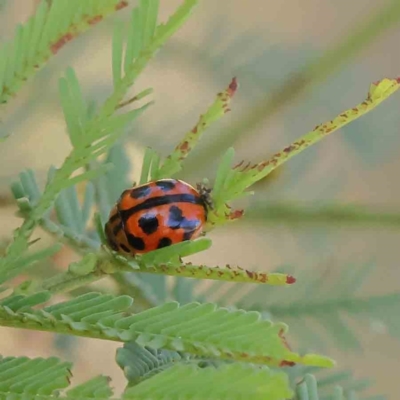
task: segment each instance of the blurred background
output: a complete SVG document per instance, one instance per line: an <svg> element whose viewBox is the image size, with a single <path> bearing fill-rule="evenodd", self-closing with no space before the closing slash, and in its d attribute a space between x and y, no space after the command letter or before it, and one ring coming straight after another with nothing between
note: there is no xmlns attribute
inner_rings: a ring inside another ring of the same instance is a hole
<svg viewBox="0 0 400 400"><path fill-rule="evenodd" d="M229 114L210 129L189 159L180 177L193 184L204 178L213 179L220 157L228 146L234 146L237 160L261 161L310 130L363 100L372 81L400 76L400 10L384 14L382 10L397 2L378 0L290 0L216 1L204 0L192 17L152 61L135 88L135 92L153 86L155 105L137 120L126 136L126 148L132 165L131 182L139 176L144 147L149 146L166 156L234 75L240 84ZM322 279L333 299L340 300L343 276L363 277L372 270L356 298L400 293L400 270L398 264L400 232L400 192L398 181L400 166L400 96L396 94L374 111L299 155L253 188L257 194L242 203L250 212L243 220L211 233L214 247L192 259L210 265L232 264L265 271L279 268L301 277L296 285L306 285L309 279ZM119 19L128 20L129 12L125 9L104 21L63 48L19 93L3 112L2 133L13 134L0 148L0 238L6 241L21 221L14 216L15 209L8 186L25 167L34 169L42 184L50 164L60 166L70 147L58 95L58 80L68 65L75 68L87 99L104 100L112 89L111 61L111 36L114 23ZM278 317L290 327L289 339L293 345L323 352L337 360L339 370L351 368L356 378L373 378L375 383L365 394L384 393L391 399L399 398L398 371L400 364L400 302L391 303L387 317L397 321L394 328L376 316L342 317L360 345L353 347L340 327L329 335L321 330L322 324L309 325L310 332L296 332L305 321L301 314ZM61 337L53 335L0 328L0 355L57 356L75 361L75 383L100 373L111 375L116 388L121 389L125 378L113 361L117 343ZM0 14L0 37L3 43L12 37L15 24L23 22L34 12L37 2L30 0L2 0ZM266 311L271 295L276 305L293 300L292 288L264 289L262 296ZM164 21L181 2L162 2L161 14ZM65 250L57 256L58 266L66 266L75 255ZM358 37L357 32L375 17L369 37ZM229 291L231 298L251 289L245 285ZM222 291L208 298L224 303ZM324 347L316 342L320 329ZM339 44L349 42L349 46L337 51Z"/></svg>

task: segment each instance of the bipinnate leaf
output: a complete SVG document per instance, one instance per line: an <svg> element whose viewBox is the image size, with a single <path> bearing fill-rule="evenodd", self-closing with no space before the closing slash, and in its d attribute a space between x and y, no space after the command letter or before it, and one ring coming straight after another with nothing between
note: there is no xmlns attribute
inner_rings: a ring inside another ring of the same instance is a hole
<svg viewBox="0 0 400 400"><path fill-rule="evenodd" d="M117 115L115 113L128 90L157 51L186 20L198 0L185 0L165 24L161 24L155 29L158 10L158 0L142 0L139 5L137 12L141 21L140 30L135 30L134 35L140 38L137 57L124 64L125 75L119 79L119 75L114 71L115 82L114 91L98 110L97 114L91 112L90 108L83 98L78 80L73 69L68 68L64 77L60 79L60 95L69 135L73 149L60 168L51 170L48 181L43 193L33 206L25 199L21 197L20 206L24 203L24 210L29 211L22 226L15 231L14 240L7 249L5 257L0 262L0 275L2 270L10 270L26 249L31 235L35 227L51 209L60 192L81 182L92 180L107 172L113 165L103 164L93 169L89 166L111 148L123 134L123 129L151 104L149 103L136 109ZM83 227L82 220L75 220L75 227L82 231ZM117 60L115 65L122 67L121 62ZM90 6L97 7L90 1ZM61 207L64 212L68 209ZM118 51L113 53L117 57Z"/></svg>
<svg viewBox="0 0 400 400"><path fill-rule="evenodd" d="M15 357L0 358L0 398L13 398L8 396L14 394L28 394L49 395L53 394L58 390L65 388L69 385L71 363L63 362L54 357L46 359L41 358L31 359L24 357L15 358Z"/></svg>
<svg viewBox="0 0 400 400"><path fill-rule="evenodd" d="M111 378L104 376L98 376L71 389L66 392L66 398L71 400L84 399L109 399L113 394L113 392L109 385Z"/></svg>
<svg viewBox="0 0 400 400"><path fill-rule="evenodd" d="M225 365L201 367L196 364L177 364L125 390L121 400L148 400L185 398L189 400L201 398L226 399L238 400L244 397L254 400L267 398L273 400L289 399L293 393L290 388L287 375L283 372L272 371L266 367L247 365L239 363ZM113 393L109 385L110 378L102 376L96 377L64 392L62 391L69 386L71 374L70 369L71 365L54 358L45 359L39 358L35 359L8 357L0 360L0 397L9 400L53 400L57 399L76 400L110 400Z"/></svg>
<svg viewBox="0 0 400 400"><path fill-rule="evenodd" d="M308 354L302 356L290 350L284 337L287 327L281 323L274 323L262 319L259 313L219 308L214 304L191 303L181 306L175 302L167 303L136 314L128 313L133 300L128 296L103 295L95 293L88 293L72 300L46 307L40 310L27 310L21 311L16 307L0 306L0 325L5 326L55 332L125 342L136 341L139 345L178 351L202 356L272 365L291 365L295 363L328 367L333 365L332 360L318 355Z"/></svg>
<svg viewBox="0 0 400 400"><path fill-rule="evenodd" d="M50 2L46 0L42 0L37 7L34 15L30 17L24 25L18 25L13 39L0 48L0 104L8 102L10 98L14 96L27 79L34 75L41 67L67 43L114 12L127 6L128 1L112 0L87 0L83 2L79 0L59 0Z"/></svg>
<svg viewBox="0 0 400 400"><path fill-rule="evenodd" d="M287 376L282 372L274 372L265 367L261 368L249 365L239 364L229 364L216 367L211 366L203 368L196 365L186 365L178 364L126 390L123 397L125 400L132 399L138 400L157 399L192 399L239 400L243 399L256 400L277 400L290 399L293 393L288 384Z"/></svg>
<svg viewBox="0 0 400 400"><path fill-rule="evenodd" d="M144 347L134 342L127 342L123 347L118 349L116 355L116 361L123 371L125 376L129 382L129 386L135 385L141 381L148 379L154 375L174 365L179 362L184 362L190 357L186 357L182 354L175 351L159 349L153 349L148 347Z"/></svg>

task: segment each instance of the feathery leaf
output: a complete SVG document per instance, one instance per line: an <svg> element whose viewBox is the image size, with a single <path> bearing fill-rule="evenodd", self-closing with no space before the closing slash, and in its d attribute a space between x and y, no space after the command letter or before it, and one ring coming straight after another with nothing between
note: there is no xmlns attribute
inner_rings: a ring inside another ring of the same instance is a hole
<svg viewBox="0 0 400 400"><path fill-rule="evenodd" d="M306 367L297 365L292 368L286 368L289 377L290 385L293 389L297 390L299 397L294 398L297 400L303 400L307 399L304 393L308 393L309 398L317 398L321 400L332 400L335 392L339 388L345 399L352 399L356 397L359 399L371 400L371 397L364 397L362 392L371 386L371 381L368 379L355 379L350 371L319 370L321 369L314 367ZM385 400L385 396L373 397L376 400L380 399ZM313 397L317 394L320 397Z"/></svg>
<svg viewBox="0 0 400 400"><path fill-rule="evenodd" d="M181 170L183 161L193 149L200 139L202 134L210 125L212 123L226 114L230 110L229 107L230 101L237 89L237 85L236 78L234 78L226 89L222 92L218 94L216 99L214 102L203 115L201 115L197 123L190 131L186 133L181 141L170 155L166 159L161 167L156 174L153 175L152 179L169 178Z"/></svg>
<svg viewBox="0 0 400 400"><path fill-rule="evenodd" d="M116 355L116 361L123 371L131 386L135 385L142 381L150 378L154 375L159 373L165 369L169 368L178 362L184 361L189 358L175 351L158 349L154 349L147 347L143 347L134 342L125 343L123 347L118 349Z"/></svg>
<svg viewBox="0 0 400 400"><path fill-rule="evenodd" d="M258 312L232 311L217 307L213 304L205 304L191 303L181 307L175 302L167 303L131 316L126 312L133 302L129 296L116 297L94 293L88 293L69 301L46 307L42 310L19 311L18 307L0 306L0 325L5 326L63 333L124 342L136 341L139 345L185 352L197 355L272 365L283 365L297 363L327 367L334 365L331 359L313 354L300 355L289 350L283 335L287 328L285 324L262 320Z"/></svg>
<svg viewBox="0 0 400 400"><path fill-rule="evenodd" d="M113 0L86 0L82 2L78 0L59 0L50 2L43 0L39 4L35 14L23 25L18 26L13 40L3 45L0 49L0 103L6 103L20 88L26 80L32 76L47 62L50 57L58 52L66 43L116 11L128 5L127 1Z"/></svg>
<svg viewBox="0 0 400 400"><path fill-rule="evenodd" d="M126 390L124 394L124 400L133 399L137 400L171 398L199 399L203 398L239 400L245 398L253 400L263 399L276 400L289 399L293 394L288 385L287 376L281 372L273 372L265 367L261 368L248 365L236 364L223 365L216 368L212 367L201 368L194 365L182 365L178 364Z"/></svg>
<svg viewBox="0 0 400 400"><path fill-rule="evenodd" d="M80 399L84 400L95 399L109 399L113 394L113 392L109 385L110 381L110 378L105 376L98 376L75 387L71 389L66 392L66 399Z"/></svg>
<svg viewBox="0 0 400 400"><path fill-rule="evenodd" d="M78 81L73 70L69 68L60 82L61 96L69 134L73 148L61 167L52 174L41 197L29 213L22 226L16 230L14 240L6 250L6 256L0 260L0 275L2 270L9 270L27 247L28 240L36 225L51 208L54 202L61 191L82 181L93 179L106 171L109 167L105 164L96 169L87 171L75 176L71 176L77 171L88 166L91 162L111 148L123 133L122 129L142 112L149 104L121 115L114 115L127 90L133 83L155 53L184 22L197 2L196 0L185 0L165 24L161 24L156 30L155 34L151 37L156 16L158 2L154 0L146 0L141 2L138 11L147 22L142 25L141 40L145 39L145 45L140 45L141 50L138 56L127 69L125 76L121 78L115 87L113 92L95 116L90 117L89 108L83 100L80 90ZM76 103L81 108L76 108L75 104L70 103Z"/></svg>
<svg viewBox="0 0 400 400"><path fill-rule="evenodd" d="M341 386L337 385L328 391L328 393L324 390L320 390L320 381L316 379L315 375L310 374L306 374L303 380L297 384L296 389L296 394L294 400L307 400L311 399L328 400L363 400L361 399L370 400L386 400L385 396L362 397L358 397L357 392L357 388L354 390L350 389L346 390Z"/></svg>
<svg viewBox="0 0 400 400"><path fill-rule="evenodd" d="M366 329L365 324L371 330L377 329L386 331L395 337L400 338L399 322L396 309L400 300L400 293L394 293L370 296L363 296L357 293L371 271L371 265L367 264L358 267L353 265L344 267L336 279L326 279L325 271L305 270L296 277L298 283L292 286L290 292L269 288L268 294L261 285L243 294L241 298L235 300L237 307L255 310L267 314L273 319L284 320L292 327L292 334L298 336L299 340L308 348L322 350L329 339L339 348L346 350L351 349L360 349L359 335L356 328L351 328L347 322L348 317L353 318ZM213 300L224 306L231 301L221 286L214 284L210 289L211 293L223 292L223 297L213 296ZM315 329L316 325L312 322L317 323L319 330Z"/></svg>
<svg viewBox="0 0 400 400"><path fill-rule="evenodd" d="M54 357L46 359L41 358L31 359L24 357L15 358L15 357L0 358L0 395L5 396L15 394L28 394L49 395L54 394L57 390L62 389L68 386L69 382L71 363L63 362Z"/></svg>

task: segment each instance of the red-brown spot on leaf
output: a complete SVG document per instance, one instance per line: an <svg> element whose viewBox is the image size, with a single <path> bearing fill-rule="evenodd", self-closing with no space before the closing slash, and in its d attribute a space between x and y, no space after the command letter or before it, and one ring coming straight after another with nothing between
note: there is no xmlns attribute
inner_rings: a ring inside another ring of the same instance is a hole
<svg viewBox="0 0 400 400"><path fill-rule="evenodd" d="M258 281L262 283L264 283L268 281L268 275L265 273L262 273L258 274Z"/></svg>
<svg viewBox="0 0 400 400"><path fill-rule="evenodd" d="M182 143L179 147L180 150L184 152L185 152L189 149L189 145L188 141L186 141Z"/></svg>
<svg viewBox="0 0 400 400"><path fill-rule="evenodd" d="M295 150L295 146L293 145L291 145L287 147L283 150L283 152L288 153L293 152L291 151Z"/></svg>
<svg viewBox="0 0 400 400"><path fill-rule="evenodd" d="M94 25L99 22L103 19L103 16L102 15L99 15L95 16L87 20L87 21L90 25Z"/></svg>
<svg viewBox="0 0 400 400"><path fill-rule="evenodd" d="M237 165L233 167L233 169L237 169L243 165L244 164L244 160L242 160L242 161L237 164Z"/></svg>
<svg viewBox="0 0 400 400"><path fill-rule="evenodd" d="M236 77L234 77L231 82L229 86L227 91L229 96L232 97L235 93L238 87L238 85Z"/></svg>
<svg viewBox="0 0 400 400"><path fill-rule="evenodd" d="M245 271L247 275L250 279L253 279L254 275L255 274L251 271L247 270Z"/></svg>
<svg viewBox="0 0 400 400"><path fill-rule="evenodd" d="M128 6L128 2L126 1L120 1L115 7L115 8L117 11L123 8Z"/></svg>
<svg viewBox="0 0 400 400"><path fill-rule="evenodd" d="M258 164L257 166L257 170L260 171L261 171L270 164L270 161L265 161L263 162ZM281 154L279 153L275 156L279 156Z"/></svg>
<svg viewBox="0 0 400 400"><path fill-rule="evenodd" d="M294 284L296 282L296 278L292 277L294 276L288 275L287 275L286 279L286 283L289 284Z"/></svg>
<svg viewBox="0 0 400 400"><path fill-rule="evenodd" d="M243 208L242 210L236 210L230 213L228 217L231 220L237 219L242 217L244 213L244 212Z"/></svg>
<svg viewBox="0 0 400 400"><path fill-rule="evenodd" d="M56 54L63 46L74 38L74 35L70 34L72 33L68 33L63 36L57 41L52 45L50 47L51 52L54 54Z"/></svg>
<svg viewBox="0 0 400 400"><path fill-rule="evenodd" d="M292 361L282 360L284 361L281 361L279 365L280 367L284 367L287 366L292 367L296 365L296 363Z"/></svg>
<svg viewBox="0 0 400 400"><path fill-rule="evenodd" d="M282 342L287 349L291 351L291 348L288 343L287 340L284 335L284 331L285 330L281 329L278 334L282 341Z"/></svg>

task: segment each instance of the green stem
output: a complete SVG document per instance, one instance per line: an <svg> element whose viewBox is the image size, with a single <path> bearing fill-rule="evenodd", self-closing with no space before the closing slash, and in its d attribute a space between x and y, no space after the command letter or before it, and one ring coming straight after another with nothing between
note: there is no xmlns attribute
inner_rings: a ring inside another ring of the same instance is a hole
<svg viewBox="0 0 400 400"><path fill-rule="evenodd" d="M381 211L375 212L362 206L353 204L344 205L332 204L291 204L279 203L273 204L255 204L250 207L246 213L246 220L260 220L285 224L292 225L299 223L312 225L325 224L354 224L352 225L385 226L400 227L400 213L391 212L383 212Z"/></svg>
<svg viewBox="0 0 400 400"><path fill-rule="evenodd" d="M90 284L105 277L107 274L100 270L96 270L88 274L80 276L67 272L61 273L54 276L44 281L41 286L41 290L45 290L49 291L54 294L56 293L69 292L80 287Z"/></svg>
<svg viewBox="0 0 400 400"><path fill-rule="evenodd" d="M366 312L370 314L379 309L387 309L391 306L395 306L398 304L400 297L400 293L392 293L387 295L373 296L365 298L346 298L328 299L317 301L308 301L300 299L290 304L278 304L268 307L264 307L276 318L286 318L290 317L295 318L302 318L306 316L316 317L319 315L329 314L329 312L335 312L342 311L351 314L359 314ZM266 311L253 304L252 309L262 311Z"/></svg>
<svg viewBox="0 0 400 400"><path fill-rule="evenodd" d="M400 20L400 2L396 0L391 0L367 20L360 23L357 27L352 26L350 32L342 36L343 38L325 51L319 59L311 63L286 81L273 92L251 108L249 112L242 114L241 120L236 120L214 138L212 147L208 147L190 158L186 164L186 172L191 173L194 169L198 169L206 160L215 159L242 135L246 132L246 140L251 140L249 135L256 133L256 128L263 124L276 112L304 93L314 85L324 80L345 63L356 56L375 39L376 39Z"/></svg>

